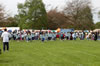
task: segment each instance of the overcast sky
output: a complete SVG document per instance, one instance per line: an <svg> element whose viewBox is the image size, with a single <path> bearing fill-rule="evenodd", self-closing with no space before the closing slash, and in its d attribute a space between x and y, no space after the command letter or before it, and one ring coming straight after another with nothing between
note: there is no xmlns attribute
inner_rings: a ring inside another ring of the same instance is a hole
<svg viewBox="0 0 100 66"><path fill-rule="evenodd" d="M5 10L8 11L9 11L10 14L13 15L17 13L17 4L20 3L24 3L25 0L0 0L0 3L4 5L5 6ZM67 0L43 0L44 4L46 4L46 7L50 7L49 8L49 10L52 6L53 7L59 6L60 10L61 8L62 10L65 3ZM100 10L100 6L99 3L100 5L100 0L92 0L92 5L95 10L96 8L94 15L94 22L96 22L100 21L98 18L97 12ZM47 9L48 9L48 8L47 8Z"/></svg>

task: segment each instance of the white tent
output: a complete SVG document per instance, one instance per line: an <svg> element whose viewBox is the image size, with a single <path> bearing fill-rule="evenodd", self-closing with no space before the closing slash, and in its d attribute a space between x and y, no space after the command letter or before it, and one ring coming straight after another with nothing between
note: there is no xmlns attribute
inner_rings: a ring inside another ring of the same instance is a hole
<svg viewBox="0 0 100 66"><path fill-rule="evenodd" d="M20 27L0 27L1 30L4 30L6 28L8 30L14 31L15 30L20 30Z"/></svg>

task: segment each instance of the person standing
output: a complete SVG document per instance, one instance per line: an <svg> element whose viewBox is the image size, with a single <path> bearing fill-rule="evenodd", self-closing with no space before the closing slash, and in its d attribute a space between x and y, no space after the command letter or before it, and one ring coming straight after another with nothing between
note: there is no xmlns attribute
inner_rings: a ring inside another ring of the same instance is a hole
<svg viewBox="0 0 100 66"><path fill-rule="evenodd" d="M1 48L0 50L0 55L1 53Z"/></svg>
<svg viewBox="0 0 100 66"><path fill-rule="evenodd" d="M96 31L94 39L96 42L98 38L98 33Z"/></svg>
<svg viewBox="0 0 100 66"><path fill-rule="evenodd" d="M4 31L1 36L3 39L3 51L7 50L6 49L6 47L8 52L9 50L9 43L10 33L7 32L7 29L4 29Z"/></svg>

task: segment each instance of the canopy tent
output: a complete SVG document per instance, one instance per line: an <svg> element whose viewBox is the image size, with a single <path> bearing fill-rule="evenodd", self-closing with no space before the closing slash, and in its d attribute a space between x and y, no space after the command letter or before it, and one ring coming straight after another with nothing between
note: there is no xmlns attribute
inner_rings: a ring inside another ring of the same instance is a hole
<svg viewBox="0 0 100 66"><path fill-rule="evenodd" d="M100 29L96 29L94 30L92 31L94 32L100 32Z"/></svg>
<svg viewBox="0 0 100 66"><path fill-rule="evenodd" d="M89 30L84 30L85 33L89 33Z"/></svg>
<svg viewBox="0 0 100 66"><path fill-rule="evenodd" d="M74 29L61 29L60 34L62 32L63 33L74 32Z"/></svg>
<svg viewBox="0 0 100 66"><path fill-rule="evenodd" d="M73 32L82 32L82 30L76 30Z"/></svg>
<svg viewBox="0 0 100 66"><path fill-rule="evenodd" d="M11 33L12 31L13 30L9 30L7 31Z"/></svg>
<svg viewBox="0 0 100 66"><path fill-rule="evenodd" d="M20 27L0 27L1 30L7 29L8 30L15 31L16 30L20 30Z"/></svg>

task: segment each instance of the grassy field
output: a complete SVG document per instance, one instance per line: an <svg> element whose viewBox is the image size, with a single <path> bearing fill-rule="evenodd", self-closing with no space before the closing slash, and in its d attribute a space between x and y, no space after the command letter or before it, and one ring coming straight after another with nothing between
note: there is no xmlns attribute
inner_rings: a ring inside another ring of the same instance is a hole
<svg viewBox="0 0 100 66"><path fill-rule="evenodd" d="M93 41L89 40L91 41L86 40L82 41L79 40L75 41L52 41L44 42L44 43L40 41L35 41L29 42L23 41L19 42L15 41L10 41L10 51L8 52L2 52L2 54L0 56L0 66L100 66L100 41L94 42L96 41ZM2 49L2 42L0 42L0 46Z"/></svg>

